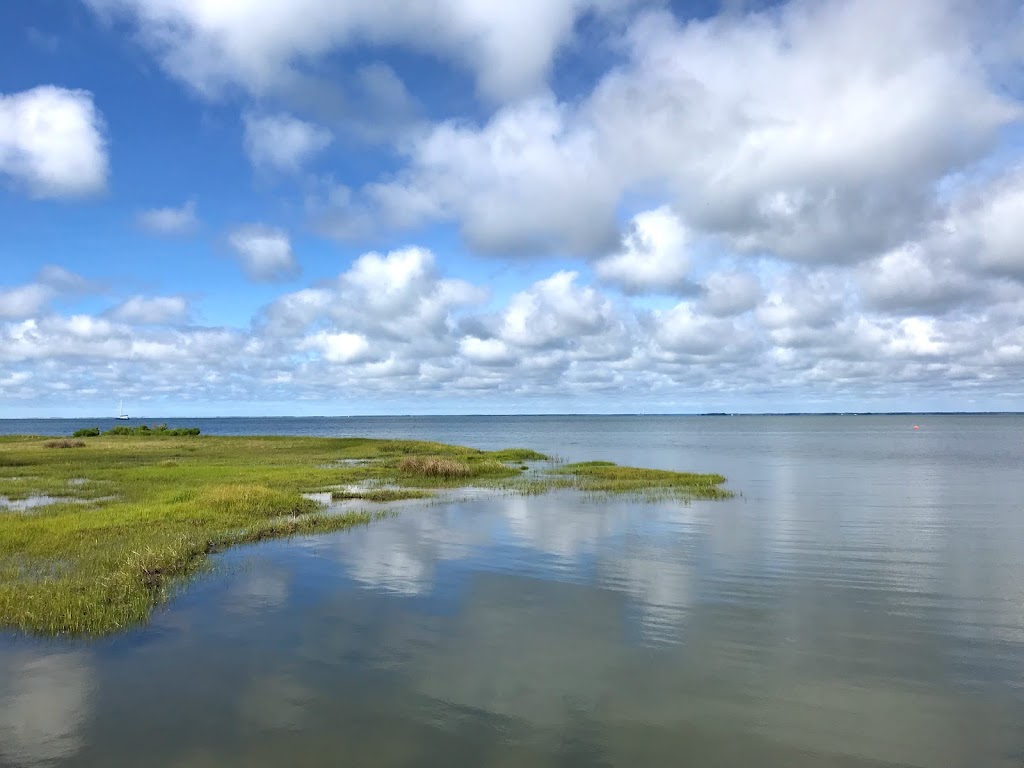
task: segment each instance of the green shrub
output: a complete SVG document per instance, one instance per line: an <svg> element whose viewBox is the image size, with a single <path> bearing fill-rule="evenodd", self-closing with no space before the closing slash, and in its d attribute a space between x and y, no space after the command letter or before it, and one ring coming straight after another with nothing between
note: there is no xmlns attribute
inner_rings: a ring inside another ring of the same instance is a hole
<svg viewBox="0 0 1024 768"><path fill-rule="evenodd" d="M180 428L168 429L165 423L152 428L145 424L132 427L117 425L103 434L110 436L165 436L172 437L195 436L200 434L200 428Z"/></svg>

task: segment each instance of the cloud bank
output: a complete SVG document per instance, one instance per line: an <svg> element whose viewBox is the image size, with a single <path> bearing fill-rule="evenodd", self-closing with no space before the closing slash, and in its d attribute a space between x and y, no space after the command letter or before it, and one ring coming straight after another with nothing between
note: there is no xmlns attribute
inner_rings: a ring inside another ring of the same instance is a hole
<svg viewBox="0 0 1024 768"><path fill-rule="evenodd" d="M413 398L424 407L463 398L487 401L493 409L512 402L621 404L620 409L660 403L667 408L742 399L748 402L882 402L907 395L930 400L949 394L993 405L1015 390L1024 370L1024 285L997 275L976 274L972 291L952 290L940 282L892 307L886 280L906 283L914 254L886 254L872 270L859 266L786 267L757 275L710 271L690 295L671 300L664 308L650 309L576 271L557 271L496 303L486 286L445 275L431 251L411 248L385 253L366 253L332 280L282 294L256 312L247 329L188 325L190 306L182 297L129 297L101 315L54 313L46 304L60 293L39 283L5 289L0 308L0 364L14 375L0 381L4 398L60 397L68 391L91 392L110 387L145 400L176 392L200 400L328 400L358 409L368 402ZM920 300L930 308L927 314L903 305Z"/></svg>

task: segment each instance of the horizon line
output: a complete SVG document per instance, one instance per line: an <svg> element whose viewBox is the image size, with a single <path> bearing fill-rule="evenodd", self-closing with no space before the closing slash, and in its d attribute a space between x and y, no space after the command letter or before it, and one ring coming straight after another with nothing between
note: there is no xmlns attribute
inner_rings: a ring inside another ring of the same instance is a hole
<svg viewBox="0 0 1024 768"><path fill-rule="evenodd" d="M130 417L131 421L163 419L315 419L378 418L463 418L468 417L513 418L568 417L718 417L741 416L925 416L948 415L1024 415L1024 411L952 411L773 411L769 412L721 411L689 412L559 412L537 413L403 413L381 414L295 415L241 415L221 416L193 415L171 416L146 416ZM4 416L0 421L87 420L119 420L113 416Z"/></svg>

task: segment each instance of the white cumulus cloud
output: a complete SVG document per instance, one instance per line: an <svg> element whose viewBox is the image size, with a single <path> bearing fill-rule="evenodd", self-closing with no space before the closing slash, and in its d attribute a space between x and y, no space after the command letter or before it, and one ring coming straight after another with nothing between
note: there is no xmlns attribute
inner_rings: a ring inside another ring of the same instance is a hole
<svg viewBox="0 0 1024 768"><path fill-rule="evenodd" d="M109 172L104 122L90 92L46 85L13 94L0 94L0 174L7 175L34 198L73 198L97 194L105 189Z"/></svg>
<svg viewBox="0 0 1024 768"><path fill-rule="evenodd" d="M96 286L81 276L55 265L45 265L40 270L35 282L10 288L0 287L0 319L16 319L29 318L43 313L49 309L51 302L62 296L68 297L86 293L96 290Z"/></svg>
<svg viewBox="0 0 1024 768"><path fill-rule="evenodd" d="M39 313L50 301L56 293L53 288L47 285L35 283L0 291L0 318L15 319L30 317Z"/></svg>
<svg viewBox="0 0 1024 768"><path fill-rule="evenodd" d="M577 120L571 108L556 103L551 97L541 97L502 109L480 130L454 120L440 125L412 143L408 169L398 178L366 187L365 194L388 223L402 227L433 219L455 221L473 248L486 252L534 254L562 250L586 254L608 252L619 238L614 216L621 189L604 159L592 129Z"/></svg>
<svg viewBox="0 0 1024 768"><path fill-rule="evenodd" d="M365 205L388 224L400 226L430 220L454 221L475 249L500 252L574 252L597 256L608 251L620 203L634 189L664 189L686 228L718 237L735 250L811 263L846 263L862 260L920 233L935 204L935 184L985 156L995 145L1003 128L1021 120L1024 110L1001 85L999 72L989 70L985 50L993 41L975 36L970 7L950 0L909 0L896 8L884 0L825 0L789 3L775 10L680 23L665 12L643 16L629 28L627 63L604 74L589 96L563 103L548 94L510 104L479 125L456 120L441 122L406 146L408 165L404 172L365 187L348 208Z"/></svg>
<svg viewBox="0 0 1024 768"><path fill-rule="evenodd" d="M576 21L585 13L611 11L633 4L633 0L521 0L515 3L483 3L472 0L422 0L413 4L399 0L264 0L259 3L205 3L192 0L167 0L157 3L146 0L87 0L97 12L130 19L138 26L143 39L167 71L207 96L215 96L227 86L238 84L256 94L284 87L310 64L336 50L359 44L402 44L418 52L441 55L468 68L476 77L479 91L491 98L508 100L542 86L558 49L572 38Z"/></svg>
<svg viewBox="0 0 1024 768"><path fill-rule="evenodd" d="M299 270L287 233L283 230L258 224L244 225L228 235L228 242L245 271L251 279L259 281L274 281L293 277Z"/></svg>
<svg viewBox="0 0 1024 768"><path fill-rule="evenodd" d="M687 230L666 205L656 209L640 213L633 218L620 250L595 262L595 271L603 281L616 285L629 294L660 293L673 293L689 287L686 278L690 268Z"/></svg>
<svg viewBox="0 0 1024 768"><path fill-rule="evenodd" d="M496 339L482 339L475 337L466 337L460 341L459 348L460 353L467 359L475 363L488 366L495 365L501 366L515 364L516 356L508 346L503 341Z"/></svg>
<svg viewBox="0 0 1024 768"><path fill-rule="evenodd" d="M498 333L501 339L516 346L530 348L542 348L561 347L579 344L585 337L596 335L607 329L613 321L614 310L610 301L595 289L577 284L578 272L560 271L550 277L535 283L529 288L513 296L498 325Z"/></svg>
<svg viewBox="0 0 1024 768"><path fill-rule="evenodd" d="M302 348L318 350L326 361L338 363L347 363L364 360L372 356L370 345L366 337L359 334L344 332L335 333L319 332L303 340Z"/></svg>
<svg viewBox="0 0 1024 768"><path fill-rule="evenodd" d="M392 380L380 382L380 387L400 387L425 364L450 360L458 345L457 314L486 299L486 291L467 282L440 276L432 252L421 248L406 248L385 254L365 253L334 280L315 288L308 288L281 296L263 312L261 325L266 342L284 354L295 345L327 362L349 364L350 375L357 376L354 364L360 364L359 377Z"/></svg>

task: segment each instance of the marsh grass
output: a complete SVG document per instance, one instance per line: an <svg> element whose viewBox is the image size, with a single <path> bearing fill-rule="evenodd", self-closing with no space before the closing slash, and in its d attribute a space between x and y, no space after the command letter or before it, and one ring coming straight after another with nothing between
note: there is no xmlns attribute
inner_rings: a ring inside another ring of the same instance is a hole
<svg viewBox="0 0 1024 768"><path fill-rule="evenodd" d="M334 497L382 503L431 497L437 489L473 486L530 494L556 488L576 488L586 491L641 493L658 488L685 498L723 498L720 476L674 473L592 464L522 468L547 457L522 448L493 452L429 442L376 440L365 438L219 437L133 434L91 437L76 451L50 450L44 437L0 437L0 494L12 500L47 494L67 500L35 509L31 515L0 511L0 625L31 633L99 635L138 624L207 564L209 555L230 546L267 539L349 529L392 514L390 509L333 514L303 494L328 491Z"/></svg>
<svg viewBox="0 0 1024 768"><path fill-rule="evenodd" d="M727 479L719 474L703 474L620 466L611 462L594 461L585 463L566 464L550 470L550 474L568 478L570 486L582 491L594 494L620 494L640 496L649 499L661 499L676 498L684 500L705 499L723 499L733 497L732 492L721 487Z"/></svg>
<svg viewBox="0 0 1024 768"><path fill-rule="evenodd" d="M492 460L500 462L516 463L520 464L529 461L543 461L548 460L549 456L529 449L524 449L512 448L489 452L488 457Z"/></svg>
<svg viewBox="0 0 1024 768"><path fill-rule="evenodd" d="M414 456L403 459L399 464L400 471L406 474L417 476L449 478L463 478L471 476L473 473L469 465L465 462L453 459L433 456Z"/></svg>
<svg viewBox="0 0 1024 768"><path fill-rule="evenodd" d="M81 440L63 439L56 440L51 440L44 443L44 447L49 448L81 448L86 446L85 442Z"/></svg>
<svg viewBox="0 0 1024 768"><path fill-rule="evenodd" d="M511 479L502 483L500 487L513 494L523 496L533 496L545 494L554 490L575 488L572 478L547 475L536 475L534 476L522 476Z"/></svg>
<svg viewBox="0 0 1024 768"><path fill-rule="evenodd" d="M398 465L408 456L428 456L469 465L474 476L499 466L503 473L512 471L483 451L429 442L275 437L214 437L189 435L135 434L91 437L74 451L48 450L46 438L0 437L0 494L15 501L47 494L67 500L35 509L31 515L0 511L0 626L41 634L103 634L146 621L151 611L204 566L210 554L232 545L295 535L341 530L368 523L382 516L364 510L332 515L303 493L372 483L358 498L371 503L430 497L431 478L408 478L396 489L372 487L394 482L403 475Z"/></svg>
<svg viewBox="0 0 1024 768"><path fill-rule="evenodd" d="M513 466L505 456L510 452L504 451L490 454L481 452L476 455L467 455L456 457L437 455L417 455L404 457L396 464L397 474L394 480L398 484L407 486L456 487L468 484L495 484L505 479L519 476L523 471L518 463Z"/></svg>
<svg viewBox="0 0 1024 768"><path fill-rule="evenodd" d="M362 500L381 503L404 500L429 498L435 495L431 491L412 489L370 488L362 491L336 490L331 492L332 501Z"/></svg>

